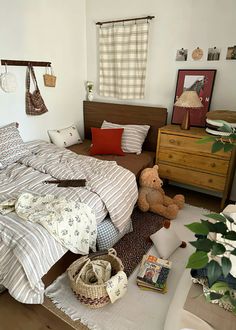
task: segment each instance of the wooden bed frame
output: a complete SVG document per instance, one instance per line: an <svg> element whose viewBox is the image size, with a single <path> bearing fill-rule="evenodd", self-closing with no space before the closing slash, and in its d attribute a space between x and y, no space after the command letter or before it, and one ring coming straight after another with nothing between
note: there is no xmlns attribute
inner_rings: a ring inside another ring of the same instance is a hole
<svg viewBox="0 0 236 330"><path fill-rule="evenodd" d="M91 139L91 127L95 127L100 128L104 120L114 123L119 124L134 124L151 125L146 139L143 146L143 149L149 151L156 151L157 138L158 134L158 129L166 125L167 117L167 109L158 107L129 105L125 104L116 104L112 103L96 102L84 101L83 105L84 117L84 133L86 139Z"/></svg>
<svg viewBox="0 0 236 330"><path fill-rule="evenodd" d="M84 121L84 130L86 139L91 139L91 127L101 127L103 120L104 120L119 124L143 124L150 125L149 132L143 146L143 149L149 151L156 151L157 138L158 134L158 129L166 124L167 116L167 109L158 107L142 106L108 103L83 101ZM43 281L46 286L50 285L55 279L67 269L72 262L78 258L78 255L72 253L69 250L48 272L43 278Z"/></svg>

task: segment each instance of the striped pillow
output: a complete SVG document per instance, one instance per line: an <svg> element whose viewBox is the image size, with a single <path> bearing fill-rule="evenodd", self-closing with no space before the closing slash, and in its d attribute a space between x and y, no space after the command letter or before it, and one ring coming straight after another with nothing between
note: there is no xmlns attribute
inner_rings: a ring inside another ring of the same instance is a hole
<svg viewBox="0 0 236 330"><path fill-rule="evenodd" d="M136 153L137 155L141 153L142 151L142 146L148 133L150 126L146 125L121 125L108 122L104 120L102 125L101 128L124 128L124 131L122 137L122 150L126 153Z"/></svg>
<svg viewBox="0 0 236 330"><path fill-rule="evenodd" d="M24 143L22 139L16 126L16 123L12 123L10 124L0 128L0 169L4 168L9 165L17 161L24 156L30 153L30 149L26 148Z"/></svg>

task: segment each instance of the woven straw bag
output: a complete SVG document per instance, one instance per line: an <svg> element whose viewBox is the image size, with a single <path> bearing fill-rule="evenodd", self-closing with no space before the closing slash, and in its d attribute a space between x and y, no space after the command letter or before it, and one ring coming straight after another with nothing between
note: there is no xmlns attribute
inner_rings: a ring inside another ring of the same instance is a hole
<svg viewBox="0 0 236 330"><path fill-rule="evenodd" d="M48 111L48 110L40 93L33 67L29 65L26 72L26 93L25 97L26 101L26 114L31 115L40 115ZM30 75L32 79L35 86L35 90L31 94L30 89Z"/></svg>
<svg viewBox="0 0 236 330"><path fill-rule="evenodd" d="M77 260L67 269L68 275L70 282L71 287L78 300L83 304L89 307L94 309L102 307L111 302L108 294L106 290L106 283L100 284L101 285L93 284L87 284L82 281L79 275L81 268L86 264L88 260L103 260L107 261L111 263L112 271L112 277L119 271L123 271L124 267L121 260L117 256L117 252L113 249L109 249L108 251L99 253L93 253L87 256L82 257Z"/></svg>
<svg viewBox="0 0 236 330"><path fill-rule="evenodd" d="M49 67L46 67L46 72L43 76L44 81L44 85L48 87L55 87L56 85L56 77L53 73L53 71L52 67L50 67L51 73L49 73Z"/></svg>

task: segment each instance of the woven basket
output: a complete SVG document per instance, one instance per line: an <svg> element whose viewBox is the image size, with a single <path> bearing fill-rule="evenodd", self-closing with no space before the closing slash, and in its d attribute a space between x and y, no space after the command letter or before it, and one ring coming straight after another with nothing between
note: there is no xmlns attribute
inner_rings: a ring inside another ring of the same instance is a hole
<svg viewBox="0 0 236 330"><path fill-rule="evenodd" d="M55 87L56 85L56 76L54 75L52 67L50 66L51 67L46 67L46 71L44 75L43 76L44 81L44 85L48 87Z"/></svg>
<svg viewBox="0 0 236 330"><path fill-rule="evenodd" d="M43 75L44 81L44 85L48 87L55 87L56 85L56 76L49 74L45 74Z"/></svg>
<svg viewBox="0 0 236 330"><path fill-rule="evenodd" d="M73 263L71 265L67 270L70 283L72 289L78 300L83 304L89 307L94 309L102 307L111 302L108 294L106 290L106 283L101 284L99 285L95 284L93 285L89 284L85 284L78 275L80 271L85 264L89 260L103 260L107 261L111 263L112 271L111 276L114 276L118 271L123 271L124 267L121 260L117 256L117 252L113 249L109 249L108 251L100 253L96 253L86 256L80 258Z"/></svg>

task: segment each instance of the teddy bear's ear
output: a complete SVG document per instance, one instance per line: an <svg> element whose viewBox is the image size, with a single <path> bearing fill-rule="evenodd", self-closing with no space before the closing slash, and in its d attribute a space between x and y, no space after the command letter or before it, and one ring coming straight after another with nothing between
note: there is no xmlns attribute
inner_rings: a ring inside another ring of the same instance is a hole
<svg viewBox="0 0 236 330"><path fill-rule="evenodd" d="M154 165L153 168L157 170L159 169L159 166L158 165Z"/></svg>

